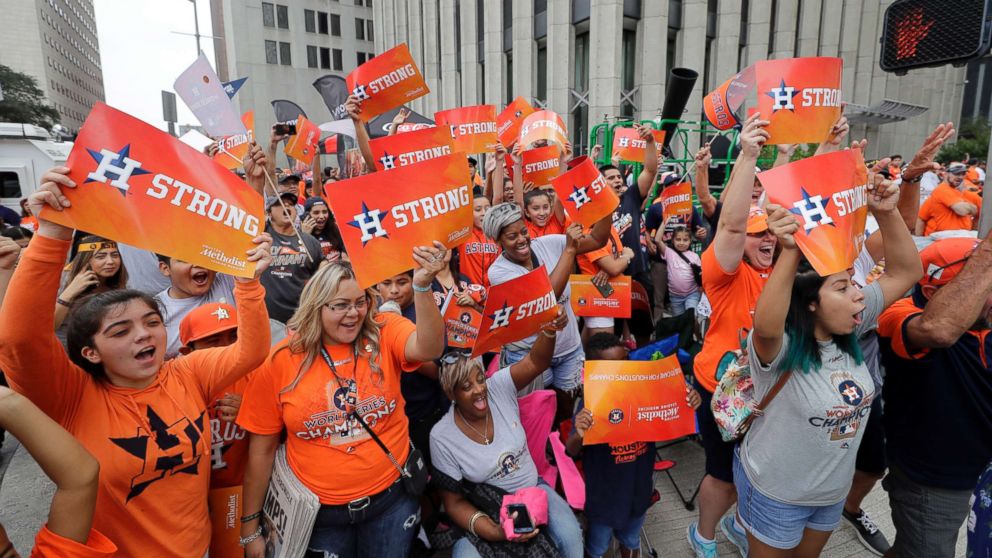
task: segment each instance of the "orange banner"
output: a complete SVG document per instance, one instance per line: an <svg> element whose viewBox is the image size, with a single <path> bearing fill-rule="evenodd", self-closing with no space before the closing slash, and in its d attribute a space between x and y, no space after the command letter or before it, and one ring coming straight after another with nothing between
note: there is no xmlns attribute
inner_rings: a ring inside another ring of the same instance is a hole
<svg viewBox="0 0 992 558"><path fill-rule="evenodd" d="M551 183L569 216L575 221L589 228L604 217L611 214L619 206L619 198L596 167L591 158L583 156L572 162L576 164L565 173L553 179Z"/></svg>
<svg viewBox="0 0 992 558"><path fill-rule="evenodd" d="M239 134L225 137L217 142L218 150L214 156L214 160L225 167L231 170L242 167L244 156L248 153L249 145L254 139L254 111L248 111L242 115L242 121L247 131L245 134Z"/></svg>
<svg viewBox="0 0 992 558"><path fill-rule="evenodd" d="M374 139L370 143L377 171L389 170L433 159L453 152L451 137L446 128L431 127Z"/></svg>
<svg viewBox="0 0 992 558"><path fill-rule="evenodd" d="M453 149L458 152L465 153L478 153L495 152L495 145L498 140L496 128L496 110L494 105L478 105L436 112L434 117L438 127L449 126L453 140Z"/></svg>
<svg viewBox="0 0 992 558"><path fill-rule="evenodd" d="M798 246L819 274L825 276L847 270L852 266L863 246L867 211L867 169L859 150L844 150L811 157L761 172L757 175L767 194L769 202L781 205L796 214L801 228L795 235Z"/></svg>
<svg viewBox="0 0 992 558"><path fill-rule="evenodd" d="M684 182L666 188L659 197L662 206L663 224L665 226L672 222L688 226L691 224L692 204L692 184L689 182Z"/></svg>
<svg viewBox="0 0 992 558"><path fill-rule="evenodd" d="M550 184L552 180L561 173L560 162L560 148L553 144L543 147L531 149L522 152L522 173L523 183L532 182L538 187Z"/></svg>
<svg viewBox="0 0 992 558"><path fill-rule="evenodd" d="M214 558L243 558L244 550L239 543L241 534L239 518L243 515L242 486L231 487L211 489L208 495L208 504L210 512L212 532L209 550L209 557Z"/></svg>
<svg viewBox="0 0 992 558"><path fill-rule="evenodd" d="M621 160L640 163L644 163L645 157L646 143L640 136L634 128L617 128L614 130L612 152L613 154L619 153ZM661 156L661 149L664 144L665 134L664 130L652 130L652 135L654 136L656 149L660 160Z"/></svg>
<svg viewBox="0 0 992 558"><path fill-rule="evenodd" d="M545 325L557 317L557 300L546 270L543 265L526 274L501 284L490 287L479 329L479 335L472 352L473 357L498 349L508 343L519 341L536 333Z"/></svg>
<svg viewBox="0 0 992 558"><path fill-rule="evenodd" d="M841 115L841 88L842 62L841 58L814 57L759 61L756 65L756 78L758 107L761 118L771 121L767 129L770 135L768 144L788 144L825 141L832 126Z"/></svg>
<svg viewBox="0 0 992 558"><path fill-rule="evenodd" d="M435 239L450 249L464 242L471 235L472 219L472 187L467 160L464 156L453 154L398 168L387 173L374 173L331 184L324 192L334 214L360 287L367 288L387 278L414 268L412 249L416 246L430 246Z"/></svg>
<svg viewBox="0 0 992 558"><path fill-rule="evenodd" d="M526 149L534 143L538 141L544 140L556 143L560 146L564 146L567 142L567 130L561 117L552 111L546 110L540 110L532 113L525 118L520 130L520 142L522 147Z"/></svg>
<svg viewBox="0 0 992 558"><path fill-rule="evenodd" d="M650 300L647 292L644 286L639 282L632 279L631 290L632 311L641 311L651 314Z"/></svg>
<svg viewBox="0 0 992 558"><path fill-rule="evenodd" d="M497 126L497 133L500 141L509 151L512 144L518 139L520 130L523 124L524 119L536 111L527 100L521 96L517 96L496 118Z"/></svg>
<svg viewBox="0 0 992 558"><path fill-rule="evenodd" d="M686 401L686 383L677 356L673 355L657 361L586 361L584 368L584 405L593 413L593 423L584 436L583 445L603 443L661 442L680 438L695 433L695 413Z"/></svg>
<svg viewBox="0 0 992 558"><path fill-rule="evenodd" d="M317 124L310 121L301 114L296 120L296 127L297 133L289 138L284 149L285 154L308 165L310 164L317 153L321 132Z"/></svg>
<svg viewBox="0 0 992 558"><path fill-rule="evenodd" d="M738 111L755 86L755 81L754 65L746 68L726 81L713 91L704 97L703 102L704 112L708 121L719 130L727 130L740 123L741 119L738 115Z"/></svg>
<svg viewBox="0 0 992 558"><path fill-rule="evenodd" d="M402 43L376 56L349 73L346 79L348 90L362 103L360 117L365 123L386 112L427 94L429 90L419 69L414 61L406 44Z"/></svg>
<svg viewBox="0 0 992 558"><path fill-rule="evenodd" d="M470 349L475 345L479 332L479 328L482 322L482 315L475 308L468 306L459 306L454 299L454 290L449 295L442 309L442 316L445 327L448 348Z"/></svg>
<svg viewBox="0 0 992 558"><path fill-rule="evenodd" d="M203 154L156 128L102 103L96 103L81 130L65 165L72 170L69 175L79 187L63 191L73 206L60 212L48 209L41 214L44 219L214 270L242 277L254 275L254 264L245 260L246 252L254 246L252 240L262 229L263 198L235 175Z"/></svg>
<svg viewBox="0 0 992 558"><path fill-rule="evenodd" d="M609 278L608 282L614 291L608 296L603 296L599 290L591 281L592 275L572 275L568 278L571 289L570 303L575 316L591 317L631 318L631 277L622 275Z"/></svg>

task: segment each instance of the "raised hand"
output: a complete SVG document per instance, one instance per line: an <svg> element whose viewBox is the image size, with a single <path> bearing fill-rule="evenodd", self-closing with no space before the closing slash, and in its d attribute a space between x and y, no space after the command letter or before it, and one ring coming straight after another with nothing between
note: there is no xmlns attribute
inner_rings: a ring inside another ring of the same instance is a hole
<svg viewBox="0 0 992 558"><path fill-rule="evenodd" d="M743 128L738 137L741 149L741 154L749 158L757 159L763 146L769 138L770 134L765 128L770 122L759 118L758 114L754 114L745 121Z"/></svg>
<svg viewBox="0 0 992 558"><path fill-rule="evenodd" d="M415 270L413 281L415 287L422 288L429 288L439 271L447 265L444 261L447 250L441 242L435 240L432 247L420 246L413 249L413 258L419 267Z"/></svg>
<svg viewBox="0 0 992 558"><path fill-rule="evenodd" d="M799 223L796 216L787 209L779 205L768 203L766 207L768 226L769 230L777 237L779 242L784 248L793 249L797 247L794 235L799 229Z"/></svg>
<svg viewBox="0 0 992 558"><path fill-rule="evenodd" d="M263 233L251 240L256 246L247 251L247 261L256 263L254 278L259 278L264 270L268 268L272 260L271 248L272 240L271 236L267 233ZM242 281L246 281L249 279L239 278L235 280Z"/></svg>
<svg viewBox="0 0 992 558"><path fill-rule="evenodd" d="M903 181L914 181L928 171L939 171L940 165L933 160L942 145L955 135L956 131L952 122L948 122L943 124L939 124L928 136L921 147L913 157L902 174Z"/></svg>

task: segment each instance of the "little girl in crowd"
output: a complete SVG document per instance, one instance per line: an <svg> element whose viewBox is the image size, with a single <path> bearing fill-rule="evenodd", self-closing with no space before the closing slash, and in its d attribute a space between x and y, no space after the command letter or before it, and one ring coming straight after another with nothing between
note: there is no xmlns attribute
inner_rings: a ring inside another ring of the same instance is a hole
<svg viewBox="0 0 992 558"><path fill-rule="evenodd" d="M553 190L536 188L527 192L524 196L524 211L526 218L526 225L531 239L551 234L564 234L565 228L564 220L559 214Z"/></svg>
<svg viewBox="0 0 992 558"><path fill-rule="evenodd" d="M673 316L678 316L690 309L695 309L700 300L701 261L698 255L690 249L692 239L688 228L680 225L674 228L671 239L665 246L664 258L667 264L668 286L672 312Z"/></svg>

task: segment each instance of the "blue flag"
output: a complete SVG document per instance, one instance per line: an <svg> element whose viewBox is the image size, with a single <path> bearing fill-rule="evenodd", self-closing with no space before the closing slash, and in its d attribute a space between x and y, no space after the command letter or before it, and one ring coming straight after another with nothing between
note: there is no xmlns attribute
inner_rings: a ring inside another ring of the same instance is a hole
<svg viewBox="0 0 992 558"><path fill-rule="evenodd" d="M247 77L241 78L228 82L222 84L224 90L230 99L234 97L234 96L243 85L248 78Z"/></svg>

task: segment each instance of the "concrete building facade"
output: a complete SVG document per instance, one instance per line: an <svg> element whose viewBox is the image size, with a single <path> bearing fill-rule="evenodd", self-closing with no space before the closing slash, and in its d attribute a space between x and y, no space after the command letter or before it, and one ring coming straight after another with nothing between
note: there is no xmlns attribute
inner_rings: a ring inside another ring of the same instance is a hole
<svg viewBox="0 0 992 558"><path fill-rule="evenodd" d="M373 40L377 32L374 28L372 0L210 0L215 52L218 76L225 81L248 76L248 80L232 100L241 111L255 109L255 131L260 139L267 137L275 118L270 106L271 100L284 99L297 103L311 120L321 123L330 119L330 113L312 84L319 77L329 74L344 76L373 55Z"/></svg>
<svg viewBox="0 0 992 558"><path fill-rule="evenodd" d="M503 106L518 94L565 117L572 141L582 149L587 145L591 125L620 117L653 118L659 116L670 68L683 66L700 72L683 119L700 120L703 95L746 66L760 60L807 56L835 56L844 59L842 90L845 102L872 107L887 99L928 108L921 115L899 122L879 125L863 123L852 126L852 136L869 138L869 155L912 154L938 122L960 121L965 68L946 67L917 70L901 77L883 72L878 65L883 13L890 0L377 0L372 4L376 53L406 41L425 75L432 94L412 102L411 107L429 117L438 109L485 103Z"/></svg>
<svg viewBox="0 0 992 558"><path fill-rule="evenodd" d="M45 96L61 116L60 124L72 132L78 131L93 105L105 98L93 0L26 0L3 3L3 31L0 35L0 64L34 77Z"/></svg>

